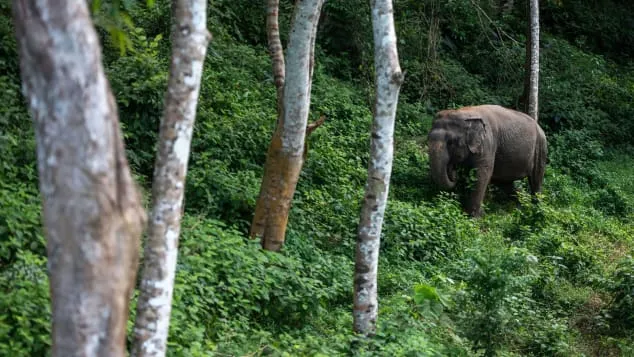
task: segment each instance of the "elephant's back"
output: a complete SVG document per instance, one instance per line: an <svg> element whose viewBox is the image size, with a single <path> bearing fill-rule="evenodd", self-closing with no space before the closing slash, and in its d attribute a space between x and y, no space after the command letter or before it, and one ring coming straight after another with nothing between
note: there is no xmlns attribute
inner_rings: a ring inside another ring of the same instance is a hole
<svg viewBox="0 0 634 357"><path fill-rule="evenodd" d="M490 117L495 128L497 146L495 156L494 178L505 180L512 180L519 179L528 175L532 172L534 164L534 155L537 145L542 141L541 138L543 132L535 120L526 114L511 110L498 110L495 107Z"/></svg>

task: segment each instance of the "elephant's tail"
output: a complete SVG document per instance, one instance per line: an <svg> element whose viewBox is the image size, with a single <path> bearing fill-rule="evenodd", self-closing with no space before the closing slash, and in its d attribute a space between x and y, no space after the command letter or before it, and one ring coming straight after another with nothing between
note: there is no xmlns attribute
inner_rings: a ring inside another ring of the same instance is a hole
<svg viewBox="0 0 634 357"><path fill-rule="evenodd" d="M549 161L548 154L548 144L545 135L542 130L539 130L536 143L534 157L534 162L531 182L531 188L533 192L537 192L541 191L541 186L543 181L546 165Z"/></svg>

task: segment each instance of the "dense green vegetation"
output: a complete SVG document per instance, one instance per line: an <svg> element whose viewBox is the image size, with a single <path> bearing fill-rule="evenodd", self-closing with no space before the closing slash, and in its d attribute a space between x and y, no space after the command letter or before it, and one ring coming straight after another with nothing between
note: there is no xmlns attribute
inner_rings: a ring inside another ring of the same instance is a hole
<svg viewBox="0 0 634 357"><path fill-rule="evenodd" d="M170 356L285 355L477 356L626 356L634 354L634 237L634 189L629 182L634 160L634 66L634 12L630 1L542 1L540 120L551 145L542 204L534 207L523 193L521 209L491 188L484 218L474 221L460 212L460 193L442 193L430 182L425 142L433 113L438 109L491 102L515 108L521 100L526 19L524 1L516 1L510 12L501 11L498 1L395 0L401 62L406 75L397 116L394 171L383 235L379 271L380 312L378 336L367 341L351 334L352 279L355 236L368 159L372 95L372 43L367 0L327 0L319 31L311 117L324 113L328 121L310 137L308 157L296 193L283 254L266 253L246 237L257 196L266 148L275 122L275 93L265 41L263 2L218 0L211 3L209 27L214 35L205 67L189 173L169 346ZM10 356L45 356L50 344L50 316L45 243L41 228L34 135L20 90L17 57L8 4L0 4L0 296L0 354ZM169 59L169 4L161 0L154 7L138 6L130 10L136 26L128 35L133 47L122 55L118 44L102 29L105 65L119 106L130 162L147 194L149 190ZM282 32L284 41L292 6L290 0L282 3Z"/></svg>

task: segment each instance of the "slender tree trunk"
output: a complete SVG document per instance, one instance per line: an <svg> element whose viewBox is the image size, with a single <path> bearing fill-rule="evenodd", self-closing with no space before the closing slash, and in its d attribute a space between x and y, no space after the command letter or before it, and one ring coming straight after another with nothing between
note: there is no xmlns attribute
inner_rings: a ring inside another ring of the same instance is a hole
<svg viewBox="0 0 634 357"><path fill-rule="evenodd" d="M538 119L538 100L539 78L539 0L528 0L529 25L526 49L526 58L525 71L526 69L524 94L525 102L525 112L537 121Z"/></svg>
<svg viewBox="0 0 634 357"><path fill-rule="evenodd" d="M283 117L283 94L285 78L285 66L283 48L280 38L278 21L279 13L279 0L268 0L267 5L267 36L269 51L272 63L272 70L277 93L276 104L277 102L277 119L276 128ZM250 235L252 237L263 236L268 212L265 202L262 198L266 193L267 187L264 183L270 181L268 165L264 165L263 182L260 188L259 198L256 205ZM264 243L264 237L261 242Z"/></svg>
<svg viewBox="0 0 634 357"><path fill-rule="evenodd" d="M375 334L378 307L377 296L377 272L381 230L388 194L392 166L394 125L399 93L404 76L400 69L393 18L392 0L371 0L372 16L375 50L375 65L376 97L371 139L371 157L357 238L354 285L354 306L353 315L355 332L370 335Z"/></svg>
<svg viewBox="0 0 634 357"><path fill-rule="evenodd" d="M278 19L279 15L279 0L268 0L267 9L267 36L270 54L272 61L274 80L277 90L278 119L282 117L283 101L283 91L285 79L285 65L283 47L280 39Z"/></svg>
<svg viewBox="0 0 634 357"><path fill-rule="evenodd" d="M305 139L310 102L315 35L321 10L324 0L306 0L297 2L288 44L285 68L281 53L282 49L277 28L277 1L270 0L267 23L269 36L269 44L273 61L273 69L278 90L278 117L277 126L268 149L262 184L250 233L252 237L261 236L264 250L279 251L283 245L290 207L304 159ZM283 89L281 103L279 99L280 85ZM281 76L280 68L284 68L284 76Z"/></svg>
<svg viewBox="0 0 634 357"><path fill-rule="evenodd" d="M159 134L159 147L155 165L153 184L153 201L144 256L142 275L134 334L135 338L132 350L132 356L165 356L169 326L181 220L184 191L193 127L195 120L199 91L206 51L210 36L206 27L207 0L175 0L172 5L172 55L168 87L165 98L165 106Z"/></svg>
<svg viewBox="0 0 634 357"><path fill-rule="evenodd" d="M37 146L39 181L43 207L43 224L47 242L48 264L52 305L52 356L124 356L129 303L137 272L139 239L146 219L139 193L129 170L119 125L116 105L103 69L99 40L91 21L86 1L50 0L33 1L13 0L13 9L23 88L34 123Z"/></svg>

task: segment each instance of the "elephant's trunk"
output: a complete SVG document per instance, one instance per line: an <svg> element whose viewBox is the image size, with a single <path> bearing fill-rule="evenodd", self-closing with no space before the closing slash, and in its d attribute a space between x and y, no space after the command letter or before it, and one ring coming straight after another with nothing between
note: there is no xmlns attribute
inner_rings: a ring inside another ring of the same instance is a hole
<svg viewBox="0 0 634 357"><path fill-rule="evenodd" d="M445 189L453 189L456 184L456 173L455 168L451 165L448 151L446 145L443 141L433 141L429 143L430 157L430 166L432 179L440 186Z"/></svg>

